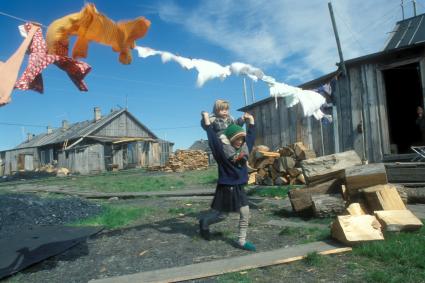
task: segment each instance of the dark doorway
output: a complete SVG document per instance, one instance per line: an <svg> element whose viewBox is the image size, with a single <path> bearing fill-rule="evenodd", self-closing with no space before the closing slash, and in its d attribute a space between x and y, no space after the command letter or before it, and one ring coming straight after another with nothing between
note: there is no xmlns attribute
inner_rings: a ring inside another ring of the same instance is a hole
<svg viewBox="0 0 425 283"><path fill-rule="evenodd" d="M420 132L415 122L417 117L416 108L424 104L421 84L419 63L414 63L385 70L383 72L385 83L388 117L388 122L390 138L390 143L393 150L401 154L410 152L410 146L417 144L420 140Z"/></svg>

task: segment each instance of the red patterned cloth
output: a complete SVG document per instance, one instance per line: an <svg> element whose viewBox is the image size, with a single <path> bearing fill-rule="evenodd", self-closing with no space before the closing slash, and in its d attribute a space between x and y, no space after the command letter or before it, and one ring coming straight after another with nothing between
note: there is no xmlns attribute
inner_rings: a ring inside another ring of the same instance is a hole
<svg viewBox="0 0 425 283"><path fill-rule="evenodd" d="M47 66L53 63L60 68L65 71L80 91L88 91L87 87L83 80L86 75L90 72L91 66L84 62L75 60L65 56L47 54L47 49L45 41L42 34L41 29L38 29L34 36L31 44L27 52L29 55L29 62L23 74L15 84L15 88L23 90L28 90L30 89L38 92L43 93L43 81L41 73ZM28 32L30 29L30 24L26 23L24 29Z"/></svg>

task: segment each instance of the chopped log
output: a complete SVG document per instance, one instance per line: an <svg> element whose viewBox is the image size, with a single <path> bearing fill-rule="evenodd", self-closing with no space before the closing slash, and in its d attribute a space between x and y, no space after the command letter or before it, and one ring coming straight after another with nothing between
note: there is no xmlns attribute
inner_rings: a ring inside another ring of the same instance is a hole
<svg viewBox="0 0 425 283"><path fill-rule="evenodd" d="M304 160L314 158L316 158L316 155L314 151L309 149L301 142L298 142L293 145L295 153L297 160Z"/></svg>
<svg viewBox="0 0 425 283"><path fill-rule="evenodd" d="M256 159L267 158L267 157L278 158L280 157L280 154L278 152L274 152L258 150L258 151L255 152L255 155Z"/></svg>
<svg viewBox="0 0 425 283"><path fill-rule="evenodd" d="M275 180L274 178L274 184L278 186L280 186L288 184L288 179L284 178L286 177L281 176L279 178L278 176Z"/></svg>
<svg viewBox="0 0 425 283"><path fill-rule="evenodd" d="M249 174L248 185L256 184L257 172L252 172L254 173Z"/></svg>
<svg viewBox="0 0 425 283"><path fill-rule="evenodd" d="M262 181L261 183L264 185L271 186L273 186L273 179L269 176L265 176Z"/></svg>
<svg viewBox="0 0 425 283"><path fill-rule="evenodd" d="M268 173L264 168L260 168L259 170L258 168L257 175L259 178L263 178L268 175Z"/></svg>
<svg viewBox="0 0 425 283"><path fill-rule="evenodd" d="M331 232L332 237L348 245L353 245L357 243L365 241L378 240L384 240L384 238L381 230L381 226L379 222L375 216L367 215L345 215L341 216L338 216L336 220L332 223Z"/></svg>
<svg viewBox="0 0 425 283"><path fill-rule="evenodd" d="M280 172L285 172L289 169L291 169L295 167L296 163L295 159L293 157L287 156L283 156L275 160L275 168Z"/></svg>
<svg viewBox="0 0 425 283"><path fill-rule="evenodd" d="M295 212L310 214L312 213L312 205L313 205L311 196L318 194L332 194L339 193L340 187L342 183L342 179L336 179L330 181L313 186L308 187L304 188L293 189L288 192L288 196L289 196L292 207Z"/></svg>
<svg viewBox="0 0 425 283"><path fill-rule="evenodd" d="M417 187L407 187L396 185L395 185L397 190L399 193L404 203L420 203L425 204L425 188Z"/></svg>
<svg viewBox="0 0 425 283"><path fill-rule="evenodd" d="M396 187L390 184L385 185L379 185L363 189L361 190L365 196L370 211L387 210L402 210L406 209L406 208L398 193Z"/></svg>
<svg viewBox="0 0 425 283"><path fill-rule="evenodd" d="M404 209L406 210L395 210L375 211L375 215L382 225L386 231L390 231L394 232L399 231L411 231L420 229L423 225L420 219L418 219L410 210Z"/></svg>
<svg viewBox="0 0 425 283"><path fill-rule="evenodd" d="M294 178L295 178L302 173L302 169L296 168L291 168L293 169L288 169L287 171L290 176Z"/></svg>
<svg viewBox="0 0 425 283"><path fill-rule="evenodd" d="M273 165L275 159L270 157L269 158L261 159L257 160L255 163L254 169L255 168L260 169L265 168L269 165Z"/></svg>
<svg viewBox="0 0 425 283"><path fill-rule="evenodd" d="M293 158L295 157L295 153L294 149L293 149L290 147L283 147L279 149L279 152L282 157L293 157Z"/></svg>
<svg viewBox="0 0 425 283"><path fill-rule="evenodd" d="M340 194L335 194L331 195L325 194L319 195L312 195L313 211L315 216L321 218L329 217L333 217L342 213L345 209L345 203Z"/></svg>
<svg viewBox="0 0 425 283"><path fill-rule="evenodd" d="M363 188L369 187L382 184L388 184L387 178L386 171L385 167L383 163L377 163L375 164L369 164L357 166L350 167L345 169L345 173L346 187L350 196L358 195L358 189Z"/></svg>
<svg viewBox="0 0 425 283"><path fill-rule="evenodd" d="M264 145L256 145L258 146L254 146L250 154L248 159L248 163L253 167L255 167L256 159L256 152L259 151L266 151L264 152L270 151L270 148Z"/></svg>
<svg viewBox="0 0 425 283"><path fill-rule="evenodd" d="M352 203L346 208L346 212L350 215L366 215L367 213L365 208L363 204L359 203Z"/></svg>
<svg viewBox="0 0 425 283"><path fill-rule="evenodd" d="M341 190L342 196L345 201L348 201L349 199L348 192L345 185L341 185Z"/></svg>
<svg viewBox="0 0 425 283"><path fill-rule="evenodd" d="M305 180L304 176L302 173L300 174L296 177L297 181L301 184L305 184L306 183Z"/></svg>
<svg viewBox="0 0 425 283"><path fill-rule="evenodd" d="M361 165L362 161L354 150L344 152L320 157L312 159L308 159L301 162L301 166L303 170L304 175L308 184L312 184L321 182L336 178L340 178L344 176L344 169L357 165Z"/></svg>

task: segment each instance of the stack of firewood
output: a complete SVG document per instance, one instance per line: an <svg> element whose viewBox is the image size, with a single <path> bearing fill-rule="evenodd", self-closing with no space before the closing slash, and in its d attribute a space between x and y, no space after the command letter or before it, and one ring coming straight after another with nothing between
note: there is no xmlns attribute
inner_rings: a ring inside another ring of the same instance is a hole
<svg viewBox="0 0 425 283"><path fill-rule="evenodd" d="M304 176L300 167L300 162L303 160L316 157L315 153L300 142L287 146L288 147L283 147L276 151L271 151L267 146L261 145L254 147L250 155L249 162L250 173L249 180L249 184L268 185L284 185L305 184Z"/></svg>
<svg viewBox="0 0 425 283"><path fill-rule="evenodd" d="M383 230L390 231L415 230L420 228L423 224L413 213L406 208L405 203L409 201L411 192L400 186L396 186L388 183L385 165L381 163L371 164L362 164L361 160L354 150L302 161L301 165L307 185L303 188L290 190L288 194L294 211L300 214L319 217L336 217L331 228L332 236L342 242L351 245L359 242L373 240L384 240ZM413 196L418 199L418 193Z"/></svg>
<svg viewBox="0 0 425 283"><path fill-rule="evenodd" d="M168 160L165 166L152 166L147 169L154 171L177 172L181 172L191 170L202 170L207 169L209 164L208 161L208 155L205 151L199 150L177 150L175 153L170 155Z"/></svg>

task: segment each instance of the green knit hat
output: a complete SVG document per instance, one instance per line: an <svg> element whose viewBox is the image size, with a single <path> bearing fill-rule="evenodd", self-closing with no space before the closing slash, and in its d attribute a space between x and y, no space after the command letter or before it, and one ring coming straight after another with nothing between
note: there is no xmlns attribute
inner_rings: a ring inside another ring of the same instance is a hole
<svg viewBox="0 0 425 283"><path fill-rule="evenodd" d="M226 129L224 133L231 143L232 142L235 140L240 137L245 137L246 135L245 130L241 127L235 124L230 124Z"/></svg>

